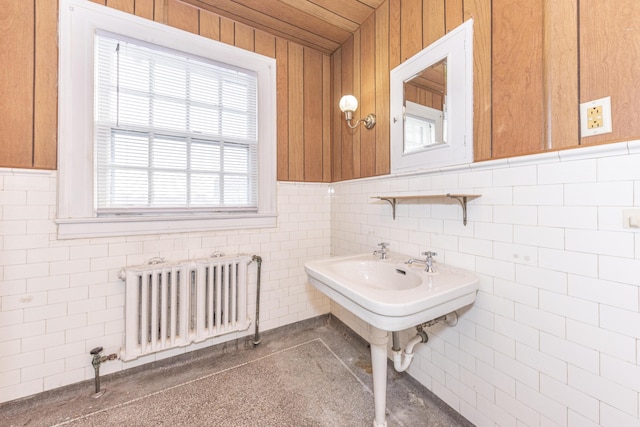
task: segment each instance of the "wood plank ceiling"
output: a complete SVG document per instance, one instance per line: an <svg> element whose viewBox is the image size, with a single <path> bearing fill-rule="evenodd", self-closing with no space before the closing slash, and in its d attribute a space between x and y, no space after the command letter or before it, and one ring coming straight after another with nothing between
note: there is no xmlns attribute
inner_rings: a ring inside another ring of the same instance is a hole
<svg viewBox="0 0 640 427"><path fill-rule="evenodd" d="M264 31L325 53L330 54L334 51L353 34L384 0L179 0L183 2Z"/></svg>

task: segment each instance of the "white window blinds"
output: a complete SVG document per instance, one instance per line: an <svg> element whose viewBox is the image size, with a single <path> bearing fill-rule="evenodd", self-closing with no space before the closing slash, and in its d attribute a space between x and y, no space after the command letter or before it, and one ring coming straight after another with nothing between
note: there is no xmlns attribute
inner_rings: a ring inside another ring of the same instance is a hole
<svg viewBox="0 0 640 427"><path fill-rule="evenodd" d="M421 150L437 142L435 135L435 123L427 118L406 114L405 119L404 150L405 153L417 151Z"/></svg>
<svg viewBox="0 0 640 427"><path fill-rule="evenodd" d="M96 36L95 89L96 147L95 154L95 199L98 214L116 214L124 212L194 212L256 211L258 204L257 78L254 72L236 68L108 33L100 33Z"/></svg>

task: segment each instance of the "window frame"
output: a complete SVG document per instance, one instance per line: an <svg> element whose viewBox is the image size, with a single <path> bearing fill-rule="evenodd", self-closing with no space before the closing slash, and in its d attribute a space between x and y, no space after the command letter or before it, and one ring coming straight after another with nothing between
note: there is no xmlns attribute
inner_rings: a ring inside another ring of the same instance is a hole
<svg viewBox="0 0 640 427"><path fill-rule="evenodd" d="M276 59L264 56L130 14L84 0L60 0L59 45L58 206L56 220L59 239L71 238L149 234L229 229L275 227L277 223L276 196ZM187 213L165 214L98 216L94 201L94 148L95 140L94 117L94 57L95 35L97 30L101 30L221 62L256 72L258 81L258 212L236 212L204 213L198 210Z"/></svg>

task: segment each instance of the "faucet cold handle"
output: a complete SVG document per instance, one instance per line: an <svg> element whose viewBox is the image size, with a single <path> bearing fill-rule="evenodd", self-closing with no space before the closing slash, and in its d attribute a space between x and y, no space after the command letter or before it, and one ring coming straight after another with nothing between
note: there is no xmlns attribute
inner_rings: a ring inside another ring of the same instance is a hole
<svg viewBox="0 0 640 427"><path fill-rule="evenodd" d="M378 251L374 251L374 255L379 256L380 259L387 259L387 252L386 252L389 245L389 243L387 242L382 242L377 244L382 248Z"/></svg>
<svg viewBox="0 0 640 427"><path fill-rule="evenodd" d="M429 273L433 273L434 272L433 263L433 257L438 255L436 254L438 253L432 251L428 251L426 252L421 253L427 257L426 260L426 264L425 271Z"/></svg>

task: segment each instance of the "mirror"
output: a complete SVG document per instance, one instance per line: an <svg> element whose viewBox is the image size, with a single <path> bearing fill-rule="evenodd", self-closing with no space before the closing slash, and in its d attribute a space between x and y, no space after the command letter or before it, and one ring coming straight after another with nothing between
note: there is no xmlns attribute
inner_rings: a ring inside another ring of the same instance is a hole
<svg viewBox="0 0 640 427"><path fill-rule="evenodd" d="M473 162L473 124L472 120L473 106L473 81L472 34L473 20L470 19L392 70L390 80L391 172L410 171Z"/></svg>
<svg viewBox="0 0 640 427"><path fill-rule="evenodd" d="M445 121L446 95L446 73L447 59L444 58L404 82L404 125L403 154L418 152L440 143L446 143Z"/></svg>

